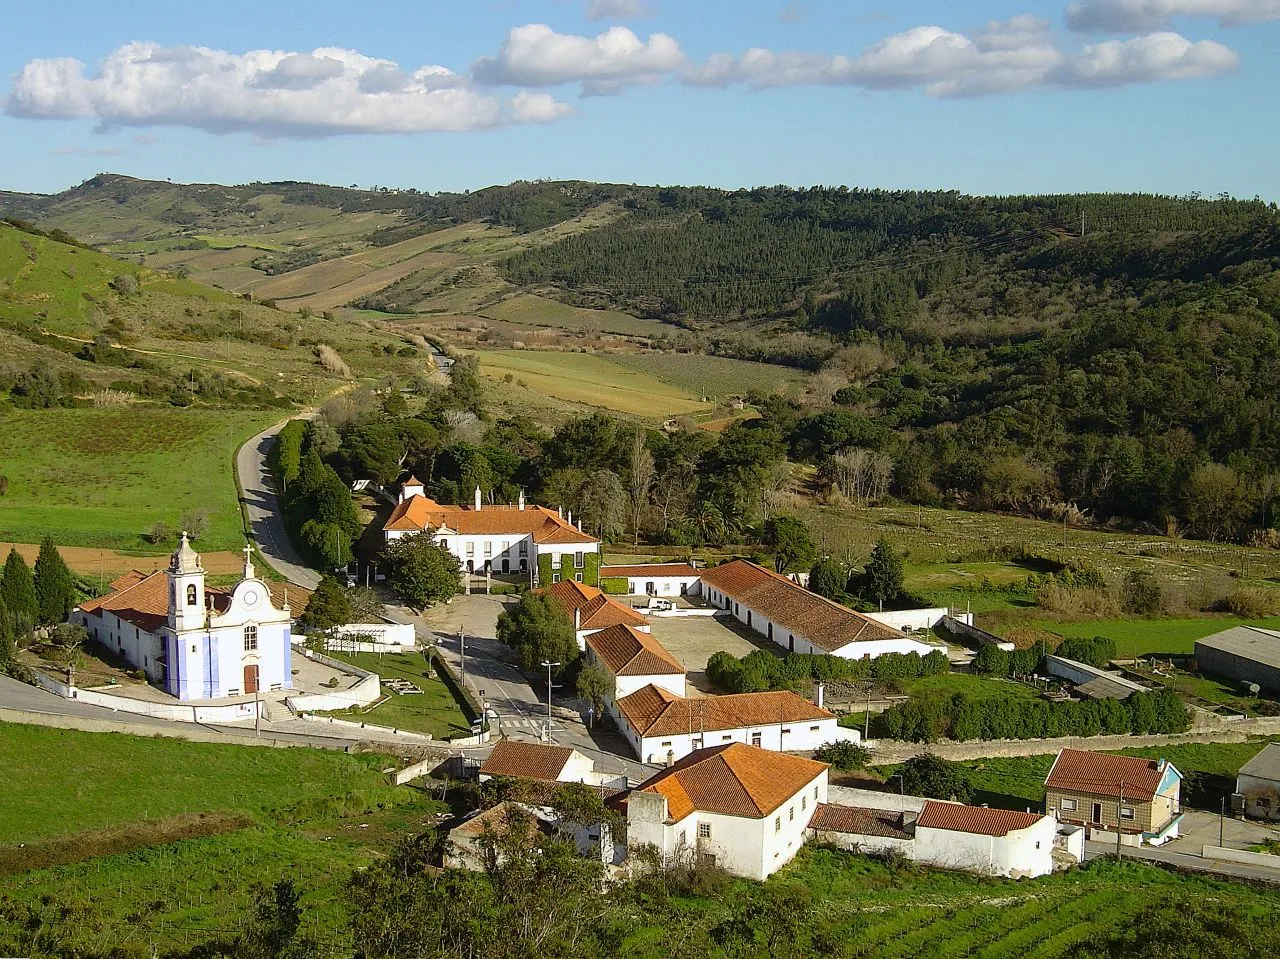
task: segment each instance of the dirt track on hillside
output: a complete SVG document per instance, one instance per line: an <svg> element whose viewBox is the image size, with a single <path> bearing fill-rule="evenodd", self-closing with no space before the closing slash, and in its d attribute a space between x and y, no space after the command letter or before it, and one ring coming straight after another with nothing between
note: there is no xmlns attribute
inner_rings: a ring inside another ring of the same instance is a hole
<svg viewBox="0 0 1280 959"><path fill-rule="evenodd" d="M127 554L112 549L60 546L59 551L72 571L88 575L96 575L102 573L110 577L135 569L147 572L167 568L170 552L143 556ZM243 570L244 555L237 551L218 551L199 554L206 573L213 574L237 573ZM39 550L38 544L24 544L0 543L0 556L7 555L10 549L16 547L19 553L30 564L34 564Z"/></svg>

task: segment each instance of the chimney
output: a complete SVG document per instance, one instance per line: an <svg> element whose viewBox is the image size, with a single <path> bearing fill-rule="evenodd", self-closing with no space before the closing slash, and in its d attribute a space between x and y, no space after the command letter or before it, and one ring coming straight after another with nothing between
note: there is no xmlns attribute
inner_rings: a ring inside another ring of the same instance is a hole
<svg viewBox="0 0 1280 959"><path fill-rule="evenodd" d="M814 703L819 709L824 708L825 683L820 682L815 683L814 698Z"/></svg>
<svg viewBox="0 0 1280 959"><path fill-rule="evenodd" d="M575 633L581 630L581 607L575 607L574 612L574 625Z"/></svg>
<svg viewBox="0 0 1280 959"><path fill-rule="evenodd" d="M577 528L579 532L582 532L582 521L580 517L577 523Z"/></svg>
<svg viewBox="0 0 1280 959"><path fill-rule="evenodd" d="M572 510L568 510L566 516L566 520L571 527L573 525Z"/></svg>
<svg viewBox="0 0 1280 959"><path fill-rule="evenodd" d="M474 493L474 509L478 511L482 510L482 494L479 485L476 485Z"/></svg>
<svg viewBox="0 0 1280 959"><path fill-rule="evenodd" d="M557 512L558 518L563 519L563 507L558 505Z"/></svg>
<svg viewBox="0 0 1280 959"><path fill-rule="evenodd" d="M520 489L518 500L518 509L522 512L525 508L525 497L523 488Z"/></svg>

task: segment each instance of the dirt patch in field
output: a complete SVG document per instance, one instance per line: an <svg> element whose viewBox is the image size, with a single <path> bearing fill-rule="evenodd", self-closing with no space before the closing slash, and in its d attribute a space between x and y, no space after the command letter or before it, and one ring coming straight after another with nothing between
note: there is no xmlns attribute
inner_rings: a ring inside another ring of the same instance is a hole
<svg viewBox="0 0 1280 959"><path fill-rule="evenodd" d="M60 546L59 551L72 571L91 576L104 575L110 579L130 570L149 572L167 568L170 558L170 552L152 556L133 555L103 548ZM202 566L208 574L232 574L243 570L244 555L237 551L200 552ZM0 543L0 555L6 555L14 547L29 565L34 565L40 547L36 544Z"/></svg>
<svg viewBox="0 0 1280 959"><path fill-rule="evenodd" d="M11 875L38 868L48 868L105 856L122 854L153 846L165 845L182 840L205 837L234 831L254 825L254 820L244 813L196 813L170 817L159 821L118 826L57 838L0 847L0 876Z"/></svg>

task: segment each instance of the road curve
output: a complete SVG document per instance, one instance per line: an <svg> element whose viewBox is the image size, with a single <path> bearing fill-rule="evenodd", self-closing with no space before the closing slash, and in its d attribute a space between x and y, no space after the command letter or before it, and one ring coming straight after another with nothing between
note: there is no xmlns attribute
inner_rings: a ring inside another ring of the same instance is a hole
<svg viewBox="0 0 1280 959"><path fill-rule="evenodd" d="M280 421L246 441L236 453L236 469L252 536L262 556L271 567L291 583L312 591L320 584L321 574L308 566L289 539L285 526L281 504L274 490L273 478L267 465L267 455L278 433L292 418L310 418L314 412Z"/></svg>

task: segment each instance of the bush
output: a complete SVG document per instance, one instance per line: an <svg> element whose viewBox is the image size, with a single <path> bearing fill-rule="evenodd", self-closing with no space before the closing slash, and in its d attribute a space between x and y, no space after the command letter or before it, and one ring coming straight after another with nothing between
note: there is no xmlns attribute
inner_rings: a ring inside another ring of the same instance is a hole
<svg viewBox="0 0 1280 959"><path fill-rule="evenodd" d="M1262 588L1240 588L1227 595L1225 602L1226 608L1234 615L1241 618L1254 619L1274 615L1280 607L1280 598L1274 590ZM2 494L2 486L0 486L0 494Z"/></svg>
<svg viewBox="0 0 1280 959"><path fill-rule="evenodd" d="M1096 636L1091 639L1079 638L1067 638L1060 643L1055 651L1056 655L1100 668L1105 667L1116 655L1116 645L1114 640L1101 636Z"/></svg>
<svg viewBox="0 0 1280 959"><path fill-rule="evenodd" d="M603 577L600 582L600 587L603 592L610 595L626 595L629 591L629 580L625 577Z"/></svg>
<svg viewBox="0 0 1280 959"><path fill-rule="evenodd" d="M910 795L968 803L972 799L973 790L968 769L957 763L951 762L930 753L925 753L903 762L899 771L902 781L902 791Z"/></svg>
<svg viewBox="0 0 1280 959"><path fill-rule="evenodd" d="M732 693L787 689L808 692L807 687L816 682L854 682L871 678L882 679L914 678L945 673L951 668L946 653L936 649L923 657L916 653L889 653L870 659L849 659L828 655L792 653L781 658L763 650L756 650L739 660L723 650L713 654L707 665L707 677L716 686Z"/></svg>
<svg viewBox="0 0 1280 959"><path fill-rule="evenodd" d="M1152 573L1144 570L1131 570L1126 574L1121 590L1121 606L1124 611L1138 615L1153 615L1159 613L1163 606L1163 589Z"/></svg>
<svg viewBox="0 0 1280 959"><path fill-rule="evenodd" d="M861 744L850 741L826 742L814 751L814 757L817 761L828 763L837 769L846 770L860 769L865 767L871 759L871 751Z"/></svg>

